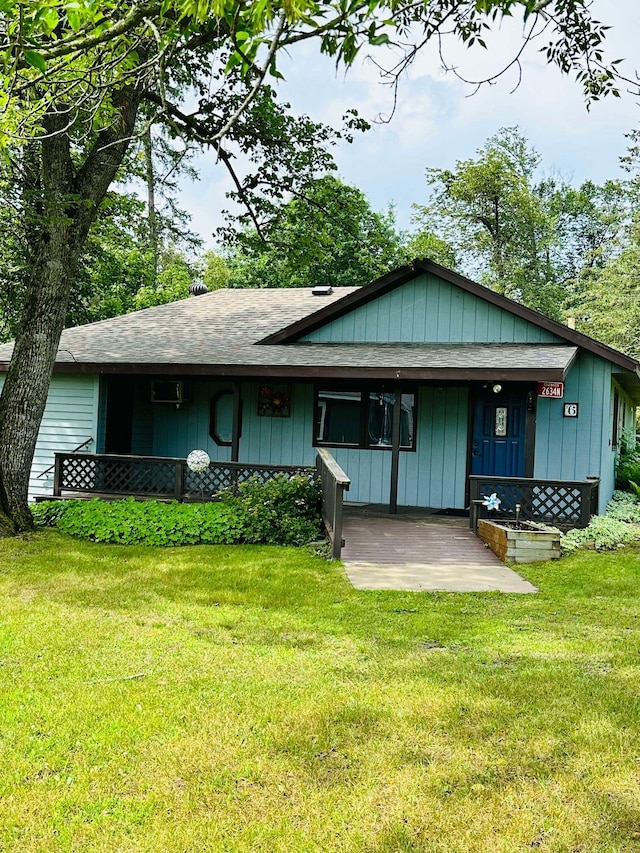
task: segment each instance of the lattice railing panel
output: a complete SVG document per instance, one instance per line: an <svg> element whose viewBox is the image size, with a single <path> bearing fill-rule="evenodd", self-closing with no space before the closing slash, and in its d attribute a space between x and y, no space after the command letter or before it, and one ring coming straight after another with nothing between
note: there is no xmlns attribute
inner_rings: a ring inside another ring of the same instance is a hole
<svg viewBox="0 0 640 853"><path fill-rule="evenodd" d="M161 460L148 460L96 457L76 457L69 456L63 459L60 483L61 490L82 492L89 491L117 494L171 495L175 493L176 466L174 462Z"/></svg>
<svg viewBox="0 0 640 853"><path fill-rule="evenodd" d="M500 478L471 476L470 481L470 496L472 501L478 501L495 492L501 502L499 510L493 517L514 517L516 513L516 505L520 505L520 518L563 526L586 526L590 516L595 510L595 500L597 496L597 481L549 481L519 478Z"/></svg>
<svg viewBox="0 0 640 853"><path fill-rule="evenodd" d="M221 492L227 490L234 491L240 483L253 479L263 483L285 473L289 475L314 470L300 466L265 466L212 462L208 469L200 473L191 472L187 467L185 460L161 457L132 457L89 454L56 454L56 469L54 494L59 495L63 492L99 493L109 495L132 495L165 497L214 499Z"/></svg>
<svg viewBox="0 0 640 853"><path fill-rule="evenodd" d="M216 462L211 464L207 470L199 473L193 472L186 468L184 484L186 495L193 496L202 495L212 497L223 491L235 491L239 484L254 479L259 482L264 483L275 478L283 473L290 475L310 470L303 467L283 466L275 466L267 468L258 466L248 466L232 463L220 463Z"/></svg>

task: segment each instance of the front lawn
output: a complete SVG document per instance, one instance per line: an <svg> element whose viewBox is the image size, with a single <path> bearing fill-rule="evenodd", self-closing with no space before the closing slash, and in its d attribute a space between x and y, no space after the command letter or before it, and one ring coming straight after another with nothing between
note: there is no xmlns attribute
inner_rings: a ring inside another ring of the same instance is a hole
<svg viewBox="0 0 640 853"><path fill-rule="evenodd" d="M608 853L640 850L640 551L584 552L524 571L542 591L536 595L355 592L335 567L300 550L251 546L203 546L168 550L95 545L50 532L0 543L0 852L134 853L506 853L535 850L568 853Z"/></svg>

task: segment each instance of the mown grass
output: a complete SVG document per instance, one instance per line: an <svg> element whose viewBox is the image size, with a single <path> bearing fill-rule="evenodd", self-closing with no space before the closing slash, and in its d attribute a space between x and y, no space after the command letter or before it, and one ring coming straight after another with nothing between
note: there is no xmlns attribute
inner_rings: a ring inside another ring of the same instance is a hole
<svg viewBox="0 0 640 853"><path fill-rule="evenodd" d="M640 636L639 632L640 552L584 553L525 570L541 591L538 595L355 592L335 567L300 550L256 547L195 547L169 550L95 545L49 533L0 542L0 851L198 852L344 853L512 853L526 850L609 853L640 850Z"/></svg>

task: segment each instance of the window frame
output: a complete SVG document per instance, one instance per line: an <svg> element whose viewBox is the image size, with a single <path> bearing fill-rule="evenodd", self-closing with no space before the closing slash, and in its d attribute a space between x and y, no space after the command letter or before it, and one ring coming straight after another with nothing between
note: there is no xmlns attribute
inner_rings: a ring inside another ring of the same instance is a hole
<svg viewBox="0 0 640 853"><path fill-rule="evenodd" d="M351 383L343 384L329 382L314 384L313 402L312 441L312 447L342 448L356 450L391 451L393 445L377 445L369 443L368 430L368 425L370 394L387 393L395 394L397 386L392 386L388 383L369 383L355 386ZM322 401L318 399L321 392L338 392L360 394L359 428L358 432L359 438L358 443L340 443L318 439L318 414ZM417 428L418 388L400 387L400 396L411 394L414 399L412 425L412 433L413 441L412 446L400 446L399 450L403 452L417 452Z"/></svg>

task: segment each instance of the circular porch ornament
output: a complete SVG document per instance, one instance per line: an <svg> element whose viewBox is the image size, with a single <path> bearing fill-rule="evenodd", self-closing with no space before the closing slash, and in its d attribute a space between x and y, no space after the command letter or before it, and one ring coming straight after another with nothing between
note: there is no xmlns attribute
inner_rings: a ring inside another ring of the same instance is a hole
<svg viewBox="0 0 640 853"><path fill-rule="evenodd" d="M200 473L208 469L211 460L208 454L204 450L196 449L189 453L186 462L189 469L195 473Z"/></svg>

